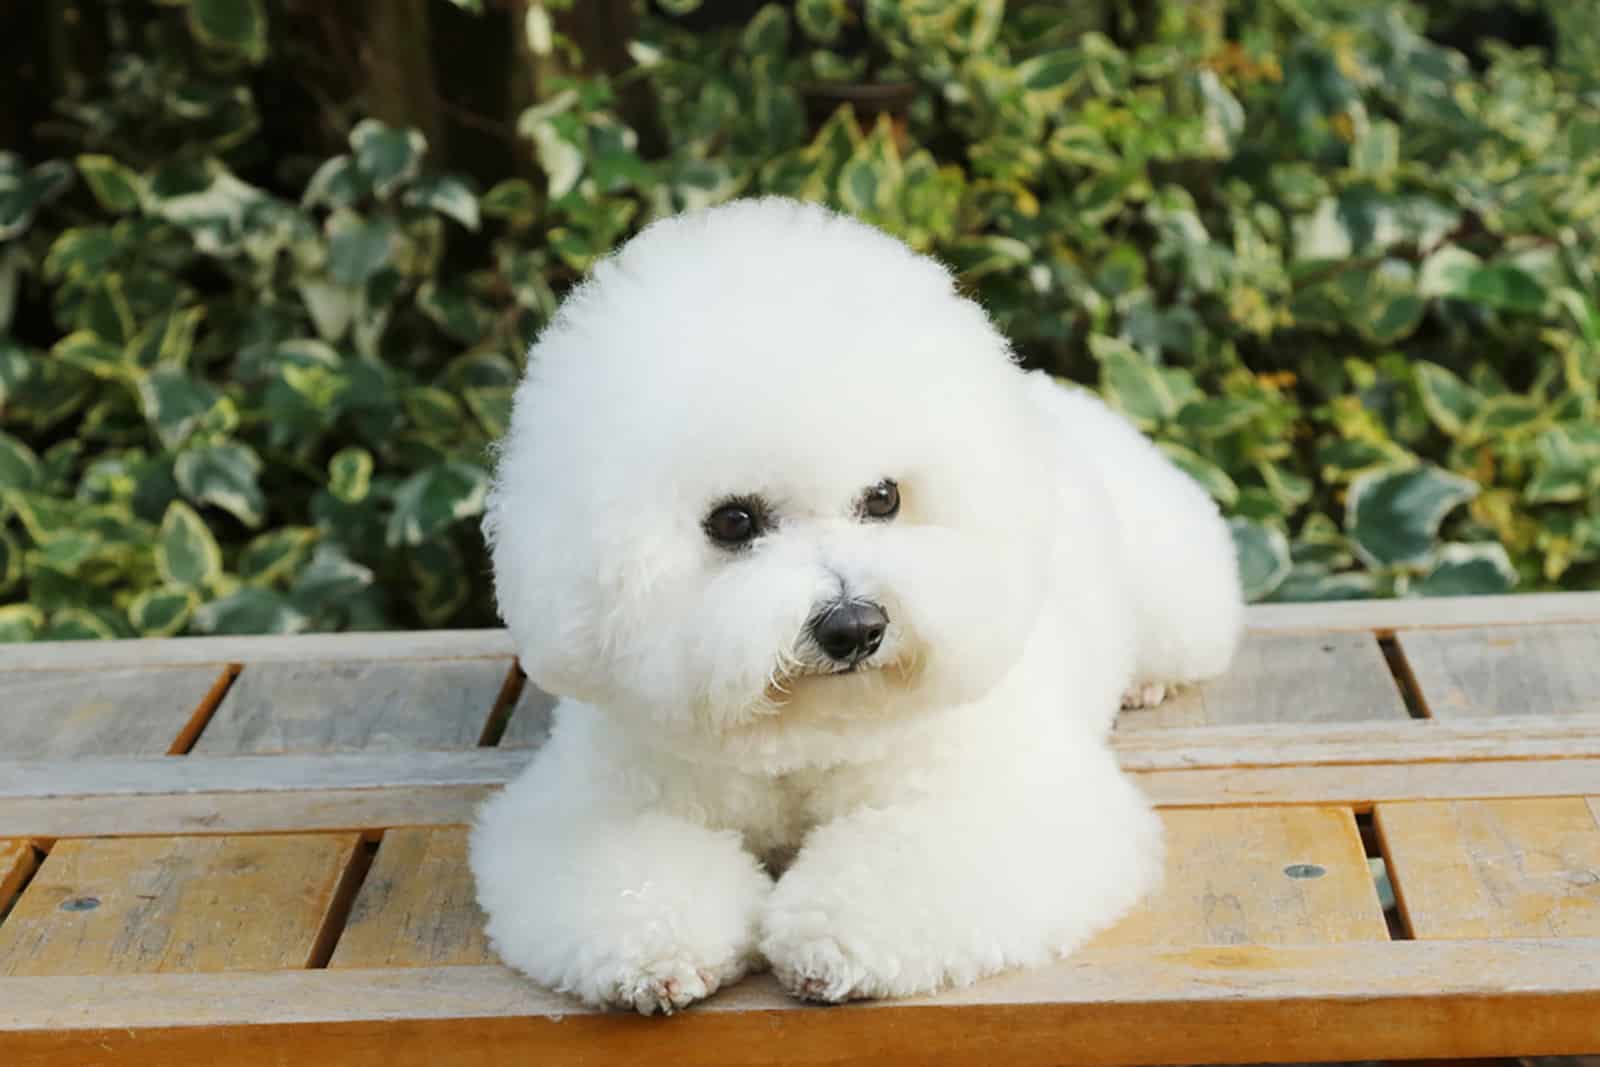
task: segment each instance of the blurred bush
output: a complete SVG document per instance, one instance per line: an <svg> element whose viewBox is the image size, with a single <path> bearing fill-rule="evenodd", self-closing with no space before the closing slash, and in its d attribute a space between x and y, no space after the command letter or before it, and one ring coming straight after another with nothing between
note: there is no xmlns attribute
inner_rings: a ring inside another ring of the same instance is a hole
<svg viewBox="0 0 1600 1067"><path fill-rule="evenodd" d="M1232 517L1252 597L1279 601L1600 585L1600 289L1600 25L1584 2L1376 4L1352 0L1040 0L796 0L792 3L469 0L327 5L308 0L43 1L0 12L9 79L0 96L0 638L21 639L490 624L493 611L475 520L484 502L487 444L501 432L524 350L567 287L604 252L652 218L746 194L779 193L822 200L880 225L951 264L1034 366L1100 388L1205 485Z"/></svg>

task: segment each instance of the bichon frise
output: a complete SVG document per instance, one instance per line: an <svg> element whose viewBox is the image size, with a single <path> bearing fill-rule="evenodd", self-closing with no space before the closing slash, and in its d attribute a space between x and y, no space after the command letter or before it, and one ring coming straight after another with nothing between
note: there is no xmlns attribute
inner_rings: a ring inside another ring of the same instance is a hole
<svg viewBox="0 0 1600 1067"><path fill-rule="evenodd" d="M1210 499L1132 427L1092 397L1016 367L1006 342L942 267L871 227L813 206L766 198L658 222L592 271L531 350L486 515L498 601L530 680L562 698L549 739L524 773L482 808L470 855L491 942L507 964L587 1002L652 1013L679 1010L765 965L793 995L820 1001L919 994L1066 953L1121 915L1153 884L1160 866L1159 820L1116 763L1106 737L1124 693L1208 678L1226 667L1243 615L1231 538Z"/></svg>

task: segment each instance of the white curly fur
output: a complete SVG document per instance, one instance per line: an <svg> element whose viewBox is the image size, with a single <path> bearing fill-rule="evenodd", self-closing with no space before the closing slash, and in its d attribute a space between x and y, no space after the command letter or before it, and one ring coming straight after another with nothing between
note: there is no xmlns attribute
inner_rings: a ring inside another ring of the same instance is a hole
<svg viewBox="0 0 1600 1067"><path fill-rule="evenodd" d="M535 344L502 450L487 519L499 604L531 680L562 697L550 739L519 778L482 808L470 857L494 948L516 969L591 1003L654 1012L678 1010L765 965L797 996L826 1001L920 993L1066 953L1118 917L1152 885L1160 866L1159 821L1116 764L1105 738L1124 693L1205 678L1225 669L1240 633L1241 607L1231 538L1208 497L1128 424L1089 395L1017 369L1004 340L940 265L866 225L794 201L751 200L657 223L597 267ZM819 607L843 595L879 603L891 620L881 648L854 674L818 674L803 631ZM741 552L714 545L701 524L719 500L758 494L772 509L772 529ZM895 478L902 506L893 521L862 521L855 507L864 487Z"/></svg>

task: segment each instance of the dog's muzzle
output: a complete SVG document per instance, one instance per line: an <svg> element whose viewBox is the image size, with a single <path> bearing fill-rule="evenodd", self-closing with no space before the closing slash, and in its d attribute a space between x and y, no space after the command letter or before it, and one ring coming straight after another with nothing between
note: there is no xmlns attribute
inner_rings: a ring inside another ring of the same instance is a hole
<svg viewBox="0 0 1600 1067"><path fill-rule="evenodd" d="M881 646L889 621L887 613L876 603L858 600L841 600L830 605L813 617L809 625L810 636L821 651L834 662L850 669L870 657Z"/></svg>

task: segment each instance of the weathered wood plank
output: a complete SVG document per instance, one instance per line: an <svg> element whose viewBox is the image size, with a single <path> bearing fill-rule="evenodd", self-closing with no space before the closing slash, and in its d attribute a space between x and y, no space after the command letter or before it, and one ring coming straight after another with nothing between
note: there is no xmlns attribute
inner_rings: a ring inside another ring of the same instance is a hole
<svg viewBox="0 0 1600 1067"><path fill-rule="evenodd" d="M1228 672L1209 683L1176 691L1157 707L1122 712L1117 719L1117 731L1262 723L1319 723L1407 719L1408 713L1375 637L1366 634L1281 635L1248 634Z"/></svg>
<svg viewBox="0 0 1600 1067"><path fill-rule="evenodd" d="M385 833L372 866L360 890L329 964L331 968L409 967L482 964L496 962L483 934L484 919L477 907L467 859L468 834L464 826L434 829L398 828Z"/></svg>
<svg viewBox="0 0 1600 1067"><path fill-rule="evenodd" d="M104 796L0 799L0 835L48 840L63 837L123 837L347 831L365 831L406 826L438 826L470 823L477 807L499 787L492 785L462 785L454 786L353 789L306 789L273 793L195 793L142 796ZM32 827L26 834L11 828Z"/></svg>
<svg viewBox="0 0 1600 1067"><path fill-rule="evenodd" d="M511 666L510 660L438 661L404 662L371 661L247 664L192 750L197 754L390 750L426 748L463 748L476 745Z"/></svg>
<svg viewBox="0 0 1600 1067"><path fill-rule="evenodd" d="M0 916L4 915L18 891L35 868L35 853L31 842L20 840L0 840Z"/></svg>
<svg viewBox="0 0 1600 1067"><path fill-rule="evenodd" d="M1056 966L1001 977L934 997L832 1008L803 1008L781 997L768 977L749 980L682 1015L665 1020L596 1014L541 990L496 966L112 978L0 979L0 1037L13 1067L221 1061L246 1067L298 1062L380 1067L526 1062L671 1062L689 1065L960 1064L1057 1065L1066 1051L1076 1064L1237 1063L1575 1054L1593 1046L1600 993L1591 940L1411 942L1294 947L1237 946L1082 954Z"/></svg>
<svg viewBox="0 0 1600 1067"><path fill-rule="evenodd" d="M266 636L160 638L98 641L38 642L0 645L0 670L103 669L165 665L372 660L510 659L515 653L509 634L503 629L445 631L371 632Z"/></svg>
<svg viewBox="0 0 1600 1067"><path fill-rule="evenodd" d="M173 750L221 692L226 666L219 664L181 668L134 668L89 672L77 670L0 672L0 693L5 695L0 712L0 756L11 759L160 754Z"/></svg>
<svg viewBox="0 0 1600 1067"><path fill-rule="evenodd" d="M1442 719L1481 718L1495 716L1600 714L1600 625L1539 625L1400 634L1397 638L1432 716Z"/></svg>
<svg viewBox="0 0 1600 1067"><path fill-rule="evenodd" d="M557 698L541 690L529 681L524 686L506 729L499 742L501 748L534 747L542 745L547 738L552 724L552 714Z"/></svg>
<svg viewBox="0 0 1600 1067"><path fill-rule="evenodd" d="M522 750L499 753L508 762L496 771L481 764L470 765L452 785L450 769L429 785L357 788L319 787L309 780L300 788L266 792L203 791L179 793L0 797L0 837L48 839L69 836L253 833L455 825L470 822L477 805L495 790ZM1378 801L1588 796L1600 793L1600 757L1571 759L1305 765L1222 768L1189 768L1135 772L1136 780L1156 805L1169 808L1304 805L1346 806L1365 811Z"/></svg>
<svg viewBox="0 0 1600 1067"><path fill-rule="evenodd" d="M331 905L360 842L354 834L58 841L0 929L0 974L20 976L222 971L303 967L311 961Z"/></svg>
<svg viewBox="0 0 1600 1067"><path fill-rule="evenodd" d="M1337 602L1252 605L1246 612L1246 625L1254 632L1296 633L1312 631L1368 631L1386 634L1396 631L1552 623L1600 623L1600 592L1567 592L1506 595L1345 601Z"/></svg>
<svg viewBox="0 0 1600 1067"><path fill-rule="evenodd" d="M1600 830L1585 799L1572 798L1380 804L1374 818L1388 857L1401 911L1414 937L1425 939L1521 937L1600 937Z"/></svg>
<svg viewBox="0 0 1600 1067"><path fill-rule="evenodd" d="M1267 809L1242 808L1165 811L1166 869L1162 887L1127 918L1095 939L1090 949L1241 944L1299 945L1388 940L1387 928L1352 812L1341 808L1300 807Z"/></svg>
<svg viewBox="0 0 1600 1067"><path fill-rule="evenodd" d="M1112 735L1112 743L1125 770L1141 772L1234 767L1244 768L1600 758L1600 715L1489 721L1407 720L1403 722L1309 726L1273 725L1132 731ZM396 752L350 752L263 756L118 757L87 760L0 760L0 798L135 795L202 792L274 792L304 789L350 789L417 786L501 784L521 770L532 756L529 748L500 748Z"/></svg>
<svg viewBox="0 0 1600 1067"><path fill-rule="evenodd" d="M169 638L84 642L41 642L0 646L0 670L105 668L226 662L251 663L323 660L510 658L516 653L508 633L501 629L472 630L229 637ZM1313 604L1252 605L1246 612L1247 627L1258 633L1369 632L1574 622L1600 622L1600 593L1574 592L1478 597L1354 601Z"/></svg>

